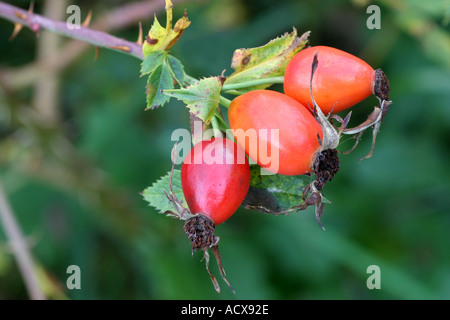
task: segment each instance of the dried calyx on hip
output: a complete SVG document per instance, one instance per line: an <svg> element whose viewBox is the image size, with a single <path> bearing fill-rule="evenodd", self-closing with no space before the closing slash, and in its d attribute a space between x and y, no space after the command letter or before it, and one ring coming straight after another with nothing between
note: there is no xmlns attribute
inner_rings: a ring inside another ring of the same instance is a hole
<svg viewBox="0 0 450 320"><path fill-rule="evenodd" d="M215 235L215 223L208 217L200 213L192 214L188 208L184 207L173 191L172 185L172 181L174 169L176 148L176 143L172 151L172 167L169 182L169 192L164 191L165 194L169 201L174 205L175 211L170 210L165 212L166 215L185 221L184 230L190 241L192 248L192 254L196 251L203 251L203 257L205 261L206 270L210 276L211 280L216 291L220 294L220 287L216 278L209 269L210 256L209 251L210 249L216 260L221 276L233 293L235 292L228 280L226 278L226 274L222 264L221 258L218 246L220 239L219 237Z"/></svg>

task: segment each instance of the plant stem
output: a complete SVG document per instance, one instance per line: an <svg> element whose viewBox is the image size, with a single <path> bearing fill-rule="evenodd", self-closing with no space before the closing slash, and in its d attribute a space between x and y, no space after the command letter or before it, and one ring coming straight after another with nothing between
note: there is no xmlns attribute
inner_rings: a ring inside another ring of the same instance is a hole
<svg viewBox="0 0 450 320"><path fill-rule="evenodd" d="M232 102L228 99L222 96L220 96L219 100L219 104L227 108L228 108L231 103Z"/></svg>
<svg viewBox="0 0 450 320"><path fill-rule="evenodd" d="M218 121L219 127L220 128L225 131L228 129L230 129L229 125L225 122L224 118L219 108L220 107L218 107L215 113L214 118Z"/></svg>
<svg viewBox="0 0 450 320"><path fill-rule="evenodd" d="M40 72L41 80L34 83L33 98L32 104L38 113L36 115L39 122L46 126L53 127L57 125L61 118L59 105L60 99L59 95L60 91L60 78L57 71L53 71L45 69ZM56 60L59 53L59 48L63 38L56 34L49 32L45 32L40 35L37 40L37 50L36 54L38 63L44 62L47 60ZM59 20L64 18L66 14L66 9L68 5L68 0L45 0L43 6L43 11L44 15L52 19Z"/></svg>
<svg viewBox="0 0 450 320"><path fill-rule="evenodd" d="M26 242L7 199L1 184L0 182L0 220L3 225L5 233L11 245L13 253L15 257L29 294L30 298L34 300L44 300L45 297L40 288L37 278L33 261Z"/></svg>
<svg viewBox="0 0 450 320"><path fill-rule="evenodd" d="M10 21L16 24L25 26L37 33L40 29L45 29L58 34L90 43L97 47L102 47L128 54L137 58L143 60L142 46L135 42L132 42L121 39L104 32L93 30L83 26L77 26L77 28L69 29L67 23L62 21L56 21L22 9L6 3L0 2L0 17Z"/></svg>
<svg viewBox="0 0 450 320"><path fill-rule="evenodd" d="M218 122L218 119L216 115L214 115L211 119L211 125L213 130L214 128L214 135L217 139L217 137L222 137L222 132L220 130L220 126Z"/></svg>
<svg viewBox="0 0 450 320"><path fill-rule="evenodd" d="M222 88L222 91L226 92L228 91L240 89L247 88L260 85L269 84L274 84L278 83L280 84L284 83L284 79L283 75L278 77L271 77L253 80L245 82L233 84L226 84L226 81Z"/></svg>

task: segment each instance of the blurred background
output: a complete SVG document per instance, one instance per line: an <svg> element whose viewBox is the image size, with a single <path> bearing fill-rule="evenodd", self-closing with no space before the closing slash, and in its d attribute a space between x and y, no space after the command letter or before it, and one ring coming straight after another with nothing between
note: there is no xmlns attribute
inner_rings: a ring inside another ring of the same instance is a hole
<svg viewBox="0 0 450 320"><path fill-rule="evenodd" d="M235 49L259 46L295 27L301 33L311 30L310 45L330 45L359 56L375 68L382 68L390 79L392 105L383 123L372 158L358 162L370 150L371 134L367 132L354 152L341 158L341 170L325 188L324 195L333 203L326 206L322 219L326 232L317 225L312 207L298 214L277 217L240 209L231 219L215 228L221 239L221 254L227 277L238 294L233 295L221 279L222 294L215 293L199 252L193 254L180 222L159 214L142 199L140 192L170 170L171 132L178 128L189 128L188 110L176 100L157 110L145 111L145 78L139 78L140 60L121 53L100 49L97 56L93 46L42 31L37 36L26 28L11 41L13 24L0 18L0 181L3 188L3 203L9 203L33 257L40 288L49 299L450 299L450 291L450 88L450 0L425 1L415 0L391 1L314 1L174 0L174 20L181 16L185 8L192 23L170 52L184 64L187 74L200 77L231 73L230 62ZM124 13L131 1L86 1L34 1L35 12L59 20L67 20L66 7L71 4L79 5L83 19L92 10L91 27L133 41L137 38L139 20L145 33L150 29L154 11L164 26L163 0L147 1L137 13ZM0 299L29 299L28 293L7 237L4 224L0 225ZM372 97L353 108L352 125L362 122L378 101ZM66 285L69 265L78 265L81 271L81 289L69 290ZM381 288L369 290L366 284L370 264L380 266ZM366 23L371 14L365 11L371 3L380 7L381 29L369 29ZM29 0L8 1L27 10ZM338 149L347 150L353 141L348 137ZM215 261L210 270L220 278Z"/></svg>

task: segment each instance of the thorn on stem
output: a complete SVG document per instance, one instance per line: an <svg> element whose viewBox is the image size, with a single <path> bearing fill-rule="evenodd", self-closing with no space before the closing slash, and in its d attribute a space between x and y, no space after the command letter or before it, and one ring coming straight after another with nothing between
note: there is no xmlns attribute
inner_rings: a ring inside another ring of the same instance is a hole
<svg viewBox="0 0 450 320"><path fill-rule="evenodd" d="M131 48L129 46L125 45L119 45L115 46L107 46L110 48L114 50L117 50L125 52L131 52Z"/></svg>
<svg viewBox="0 0 450 320"><path fill-rule="evenodd" d="M94 61L97 61L99 56L100 51L99 47L95 47L95 52Z"/></svg>
<svg viewBox="0 0 450 320"><path fill-rule="evenodd" d="M85 19L82 23L83 28L84 27L88 27L91 21L92 15L92 10L89 10L89 11Z"/></svg>
<svg viewBox="0 0 450 320"><path fill-rule="evenodd" d="M14 10L14 14L17 15L15 16L23 20L26 20L27 18L27 14L21 13L23 12L15 11Z"/></svg>
<svg viewBox="0 0 450 320"><path fill-rule="evenodd" d="M32 14L34 10L34 0L32 0L30 3L30 5L28 11L29 14Z"/></svg>
<svg viewBox="0 0 450 320"><path fill-rule="evenodd" d="M14 29L9 39L10 41L14 40L19 33L22 29L23 28L23 24L17 23L14 24Z"/></svg>
<svg viewBox="0 0 450 320"><path fill-rule="evenodd" d="M142 24L143 23L139 22L139 32L138 37L136 43L141 46L143 45L143 35Z"/></svg>

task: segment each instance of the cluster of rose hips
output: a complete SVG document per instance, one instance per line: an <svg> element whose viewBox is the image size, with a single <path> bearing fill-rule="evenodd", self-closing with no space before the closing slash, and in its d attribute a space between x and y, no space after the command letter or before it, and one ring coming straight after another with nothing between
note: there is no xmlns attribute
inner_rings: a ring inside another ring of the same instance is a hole
<svg viewBox="0 0 450 320"><path fill-rule="evenodd" d="M303 203L294 209L299 209L309 205L316 205L316 216L319 223L323 208L321 191L327 181L331 180L339 169L339 161L336 150L342 133L358 135L370 126L376 131L390 104L388 82L384 74L380 69L376 70L362 60L350 54L334 48L322 46L316 46L301 50L287 65L284 77L284 93L270 90L253 90L236 97L231 103L228 110L230 129L254 130L257 134L260 129L275 130L279 132L277 142L257 135L258 146L250 146L242 136L235 136L236 142L226 138L213 138L199 142L191 150L185 159L181 169L182 188L189 210L182 206L171 189L166 195L175 205L178 217L185 221L184 229L190 240L193 250L202 250L205 258L207 270L217 291L220 290L217 280L209 270L209 249L216 258L222 278L231 287L225 276L218 249L219 238L214 234L215 226L220 224L232 216L245 199L249 189L251 177L247 156L262 167L270 170L269 166L261 160L259 146L264 143L272 151L279 154L276 175L297 175L314 174L315 180L303 190ZM351 129L346 128L351 114L343 119L333 114L347 109L370 96L372 93L379 99L380 104L363 124ZM223 160L212 163L203 159L206 148L214 149L215 157ZM338 128L330 122L330 116L342 125Z"/></svg>

